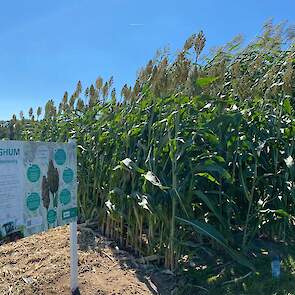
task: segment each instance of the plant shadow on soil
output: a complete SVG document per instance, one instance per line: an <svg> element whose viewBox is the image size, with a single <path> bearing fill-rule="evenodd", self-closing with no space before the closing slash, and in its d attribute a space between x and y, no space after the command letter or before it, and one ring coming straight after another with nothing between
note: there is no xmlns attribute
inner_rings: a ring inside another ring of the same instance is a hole
<svg viewBox="0 0 295 295"><path fill-rule="evenodd" d="M103 255L107 255L104 251L104 247L107 247L111 250L112 254L110 258L114 257L120 266L121 269L126 270L132 270L140 282L144 283L149 290L151 294L155 295L159 294L164 295L168 295L172 294L173 290L176 286L175 276L171 272L161 269L154 264L153 263L155 259L153 257L152 262L147 262L133 251L132 249L120 248L119 247L117 242L104 237L100 233L89 228L80 229L78 237L79 251L96 251ZM100 240L97 244L97 237ZM74 293L79 294L84 295L81 293ZM81 292L78 289L77 292Z"/></svg>

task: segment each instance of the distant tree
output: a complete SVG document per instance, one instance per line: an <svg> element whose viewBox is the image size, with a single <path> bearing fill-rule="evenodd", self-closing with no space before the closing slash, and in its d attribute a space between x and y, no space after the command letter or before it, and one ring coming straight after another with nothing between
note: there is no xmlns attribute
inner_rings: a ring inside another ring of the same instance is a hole
<svg viewBox="0 0 295 295"><path fill-rule="evenodd" d="M15 129L16 117L14 114L13 116L9 123L9 138L10 140L14 140L15 138Z"/></svg>

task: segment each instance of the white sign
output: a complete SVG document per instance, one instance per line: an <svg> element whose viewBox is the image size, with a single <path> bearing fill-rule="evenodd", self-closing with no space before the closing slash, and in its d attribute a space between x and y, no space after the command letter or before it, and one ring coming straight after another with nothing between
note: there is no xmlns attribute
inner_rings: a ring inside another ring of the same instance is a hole
<svg viewBox="0 0 295 295"><path fill-rule="evenodd" d="M65 144L59 143L32 142L10 141L0 141L0 238L17 231L26 236L75 221L77 217L77 172L76 147L75 143L69 143Z"/></svg>

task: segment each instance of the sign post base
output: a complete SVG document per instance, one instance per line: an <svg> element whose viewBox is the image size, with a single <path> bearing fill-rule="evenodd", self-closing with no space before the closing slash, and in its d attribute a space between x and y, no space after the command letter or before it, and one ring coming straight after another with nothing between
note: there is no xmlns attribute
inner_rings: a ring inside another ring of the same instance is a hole
<svg viewBox="0 0 295 295"><path fill-rule="evenodd" d="M75 221L70 223L70 283L71 291L73 294L77 292L78 286L78 256L77 237L77 221Z"/></svg>

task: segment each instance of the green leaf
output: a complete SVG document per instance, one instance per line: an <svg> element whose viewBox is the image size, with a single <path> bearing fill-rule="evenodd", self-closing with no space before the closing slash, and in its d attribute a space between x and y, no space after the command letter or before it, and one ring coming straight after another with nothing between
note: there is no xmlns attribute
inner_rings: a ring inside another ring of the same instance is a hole
<svg viewBox="0 0 295 295"><path fill-rule="evenodd" d="M208 197L201 191L197 190L198 191L194 191L194 194L200 198L208 207L214 214L216 217L220 222L223 226L226 226L225 222L221 215L218 213L217 209Z"/></svg>
<svg viewBox="0 0 295 295"><path fill-rule="evenodd" d="M289 218L290 216L286 211L282 209L277 209L279 210L275 210L275 213L280 216L283 217Z"/></svg>
<svg viewBox="0 0 295 295"><path fill-rule="evenodd" d="M196 175L202 177L203 177L214 183L218 185L220 185L220 183L210 174L206 172L199 172L201 173L197 173Z"/></svg>
<svg viewBox="0 0 295 295"><path fill-rule="evenodd" d="M249 260L240 253L227 244L227 242L220 232L215 229L212 225L201 222L195 220L191 221L183 219L179 217L175 218L182 223L192 226L194 229L200 233L205 235L214 240L222 246L234 260L240 264L245 266L251 269L251 270L255 270L254 266L249 261Z"/></svg>
<svg viewBox="0 0 295 295"><path fill-rule="evenodd" d="M203 88L210 85L211 84L217 80L218 80L219 77L205 77L197 79L196 83L199 87Z"/></svg>
<svg viewBox="0 0 295 295"><path fill-rule="evenodd" d="M203 164L205 165L199 165L196 170L196 171L209 172L217 172L222 178L228 180L226 181L232 182L232 180L231 176L227 170L223 168L223 167L212 160L208 160Z"/></svg>
<svg viewBox="0 0 295 295"><path fill-rule="evenodd" d="M284 110L289 114L292 114L292 107L289 99L285 99L283 103Z"/></svg>

